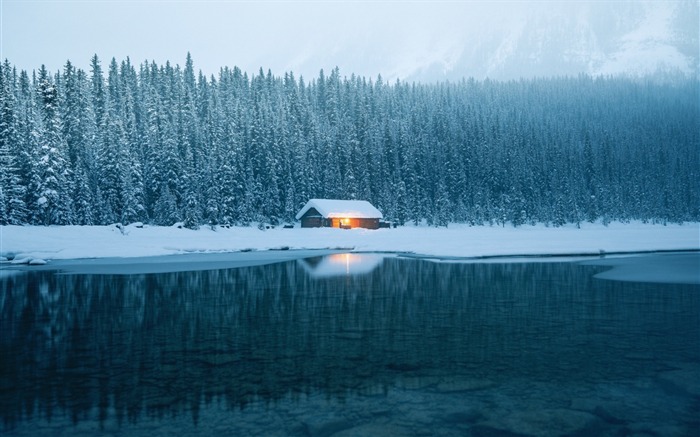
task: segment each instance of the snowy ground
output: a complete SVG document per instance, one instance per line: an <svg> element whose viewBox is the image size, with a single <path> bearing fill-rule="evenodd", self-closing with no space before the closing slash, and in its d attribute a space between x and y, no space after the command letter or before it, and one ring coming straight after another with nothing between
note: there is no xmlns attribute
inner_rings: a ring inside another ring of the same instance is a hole
<svg viewBox="0 0 700 437"><path fill-rule="evenodd" d="M608 253L680 250L700 250L700 223L663 226L634 222L629 224L615 223L608 225L584 223L579 229L572 225L556 228L542 226L502 227L472 227L465 225L452 225L448 228L406 226L393 229L368 230L360 229L277 229L260 230L254 227L215 228L204 227L196 231L174 227L145 226L141 228L133 225L120 229L115 226L59 226L43 227L21 226L0 226L0 256L17 261L24 260L59 260L93 258L117 258L155 256L177 254L258 251L275 249L341 249L362 252L399 252L431 257L473 257L539 255L575 255Z"/></svg>

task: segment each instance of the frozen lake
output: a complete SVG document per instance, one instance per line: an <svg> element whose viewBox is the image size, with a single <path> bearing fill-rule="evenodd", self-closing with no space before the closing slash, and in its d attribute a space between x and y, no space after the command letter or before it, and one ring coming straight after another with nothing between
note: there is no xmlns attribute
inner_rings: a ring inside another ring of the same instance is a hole
<svg viewBox="0 0 700 437"><path fill-rule="evenodd" d="M226 269L120 274L99 264L91 274L39 270L0 275L0 427L4 436L182 435L341 436L621 436L692 436L700 434L700 316L699 253L686 253L584 261L481 263L439 262L373 254L334 254Z"/></svg>

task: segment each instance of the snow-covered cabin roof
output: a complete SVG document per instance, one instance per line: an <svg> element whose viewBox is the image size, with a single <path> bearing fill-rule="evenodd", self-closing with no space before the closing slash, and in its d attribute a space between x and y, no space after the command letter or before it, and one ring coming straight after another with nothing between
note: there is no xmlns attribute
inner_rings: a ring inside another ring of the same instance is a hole
<svg viewBox="0 0 700 437"><path fill-rule="evenodd" d="M309 209L314 208L325 218L383 218L383 214L367 201L355 200L314 199L310 199L295 217L298 221Z"/></svg>

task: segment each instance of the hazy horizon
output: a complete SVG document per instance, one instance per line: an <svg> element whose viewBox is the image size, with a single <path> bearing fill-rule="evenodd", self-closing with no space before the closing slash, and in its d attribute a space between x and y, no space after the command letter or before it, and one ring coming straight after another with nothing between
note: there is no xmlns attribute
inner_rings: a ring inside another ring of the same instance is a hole
<svg viewBox="0 0 700 437"><path fill-rule="evenodd" d="M342 1L324 2L302 1L131 1L1 0L2 24L1 55L20 69L32 71L44 64L50 72L62 70L67 60L86 71L91 57L96 54L105 66L113 57L119 61L129 58L134 64L150 62L184 65L187 52L193 57L195 68L207 75L217 75L221 67L238 67L250 74L271 70L277 77L288 71L308 79L337 66L343 76L355 75L373 78L380 74L387 81L419 81L458 80L466 77L500 79L584 74L641 75L665 71L698 77L698 3L693 1L647 2L452 1L448 2Z"/></svg>

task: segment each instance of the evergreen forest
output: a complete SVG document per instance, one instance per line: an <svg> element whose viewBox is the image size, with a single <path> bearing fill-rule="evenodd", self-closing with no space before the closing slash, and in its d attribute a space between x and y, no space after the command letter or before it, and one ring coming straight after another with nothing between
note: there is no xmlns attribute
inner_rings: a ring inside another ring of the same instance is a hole
<svg viewBox="0 0 700 437"><path fill-rule="evenodd" d="M309 198L366 199L378 207L389 221L444 226L455 223L513 226L536 223L558 226L573 223L641 220L658 223L700 221L700 103L697 79L678 78L665 80L588 76L526 79L506 82L468 79L453 83L387 83L380 77L342 76L337 68L307 80L290 72L278 77L262 70L250 76L237 68L225 67L211 77L196 72L189 53L184 66L112 60L105 65L94 55L87 72L67 62L60 72L18 70L7 59L0 66L0 224L83 225L142 222L160 225L183 223L186 227L289 223Z"/></svg>

